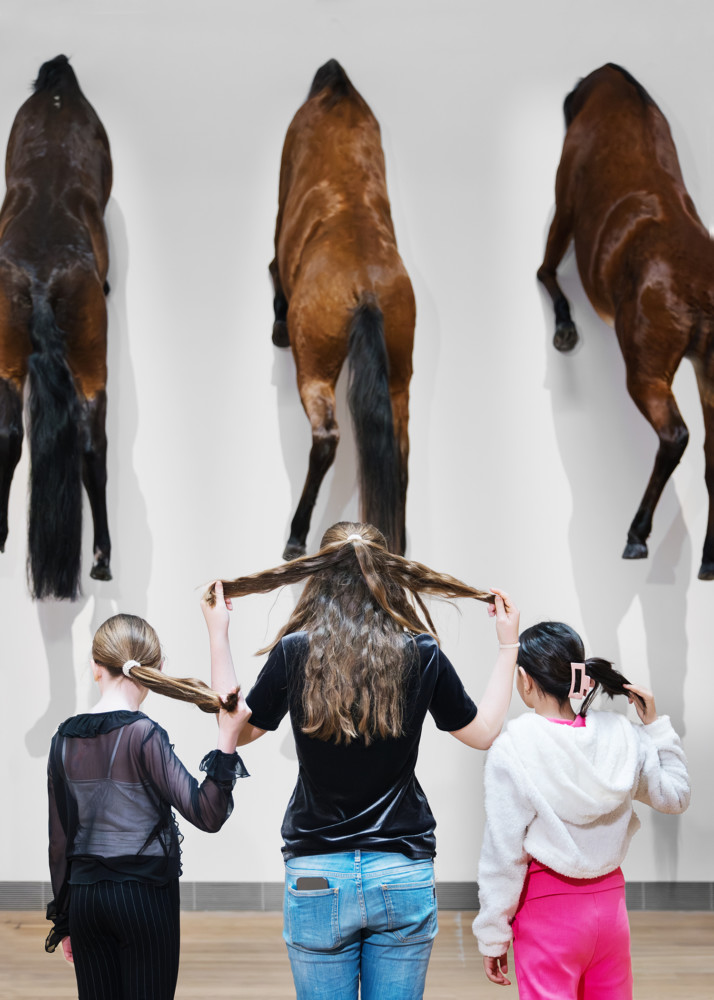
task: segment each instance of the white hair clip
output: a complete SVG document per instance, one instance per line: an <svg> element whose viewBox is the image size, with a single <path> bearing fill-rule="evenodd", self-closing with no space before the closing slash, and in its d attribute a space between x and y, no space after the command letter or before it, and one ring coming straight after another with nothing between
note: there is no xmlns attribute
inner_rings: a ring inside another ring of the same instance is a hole
<svg viewBox="0 0 714 1000"><path fill-rule="evenodd" d="M364 542L364 538L361 534L353 533L354 534L350 534L347 538L346 541L357 540Z"/></svg>
<svg viewBox="0 0 714 1000"><path fill-rule="evenodd" d="M130 671L132 667L140 667L141 665L139 662L133 659L130 659L125 662L122 667L122 670L125 676L130 677L131 675Z"/></svg>

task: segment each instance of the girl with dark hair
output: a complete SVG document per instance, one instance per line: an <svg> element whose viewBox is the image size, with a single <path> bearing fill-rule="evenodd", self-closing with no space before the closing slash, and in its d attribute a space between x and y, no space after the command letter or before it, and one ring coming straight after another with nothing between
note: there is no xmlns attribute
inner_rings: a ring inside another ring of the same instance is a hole
<svg viewBox="0 0 714 1000"><path fill-rule="evenodd" d="M239 746L276 729L289 712L299 761L299 775L282 827L286 871L284 929L298 1000L355 1000L361 987L361 1000L419 1000L438 923L433 869L435 820L414 773L423 722L429 711L438 726L473 748L487 749L499 733L510 702L516 658L518 610L503 591L485 592L389 552L383 535L369 524L342 522L327 530L319 552L255 575L217 585L218 598L268 592L285 584L306 581L296 608L269 648L270 655L247 699L253 714L241 737ZM478 711L440 647L422 595L468 597L490 603L501 649ZM220 644L212 645L212 685L221 692L236 684L228 643L227 627Z"/></svg>
<svg viewBox="0 0 714 1000"><path fill-rule="evenodd" d="M667 716L657 716L653 693L629 683L606 659L585 657L582 639L570 626L556 622L542 622L521 633L516 686L524 705L535 710L510 722L489 752L485 770L486 825L478 878L481 909L473 925L489 980L508 986L507 952L512 939L520 1000L556 997L560 1000L632 1000L632 976L624 882L620 864L640 823L632 804L637 799L664 813L682 813L689 804L690 791L685 755ZM587 711L598 692L624 696L634 705L642 726L613 711ZM571 698L583 702L577 715L572 708Z"/></svg>
<svg viewBox="0 0 714 1000"><path fill-rule="evenodd" d="M102 697L90 712L63 721L53 739L48 762L49 820L49 860L54 897L46 912L53 925L45 949L53 953L60 941L66 958L74 963L80 1000L170 1000L174 997L179 966L179 915L180 835L171 807L198 828L212 833L220 829L233 809L232 791L236 778L248 775L235 748L250 712L236 685L222 697L197 678L173 678L162 673L162 650L155 630L141 618L119 613L98 628L92 644L92 671ZM218 747L205 756L199 767L207 775L200 786L179 761L165 731L138 709L150 690L195 704L203 711L218 715ZM221 609L203 604L210 638L220 625Z"/></svg>

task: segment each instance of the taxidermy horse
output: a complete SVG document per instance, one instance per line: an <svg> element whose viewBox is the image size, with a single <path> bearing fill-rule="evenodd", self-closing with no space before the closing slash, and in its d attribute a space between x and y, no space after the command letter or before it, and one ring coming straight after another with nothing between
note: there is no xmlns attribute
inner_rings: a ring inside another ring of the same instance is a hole
<svg viewBox="0 0 714 1000"><path fill-rule="evenodd" d="M628 393L658 435L659 445L651 477L629 531L623 559L645 558L654 511L665 484L682 457L689 434L672 392L673 377L684 355L694 363L703 410L706 433L705 452L709 515L699 579L714 580L714 246L685 188L675 148L666 118L642 86L622 68L609 63L585 77L565 99L566 136L556 179L556 208L538 277L553 299L556 322L554 345L559 351L571 351L578 339L567 301L556 279L556 270L572 238L581 281L590 301L602 319L614 327L626 365Z"/></svg>
<svg viewBox="0 0 714 1000"><path fill-rule="evenodd" d="M108 139L99 118L83 94L65 55L42 64L32 95L19 109L10 134L6 162L7 193L0 212L0 550L4 549L8 531L8 503L11 480L21 452L22 436L23 387L29 374L29 410L30 476L28 574L33 597L76 598L79 592L83 477L94 519L94 560L91 577L111 580L109 538L105 497L106 475L105 399L107 314L105 300L108 254L103 212L111 190L112 168Z"/></svg>
<svg viewBox="0 0 714 1000"><path fill-rule="evenodd" d="M340 436L335 415L335 386L345 359L350 363L348 397L358 452L362 519L380 528L393 552L404 553L408 450L408 401L416 307L411 284L397 249L386 186L385 167L378 122L339 64L332 59L318 70L308 96L288 128L282 156L274 259L270 266L275 291L273 341L278 346L291 346L296 364L299 393L313 433L307 476L283 558L302 556L319 487L333 461Z"/></svg>

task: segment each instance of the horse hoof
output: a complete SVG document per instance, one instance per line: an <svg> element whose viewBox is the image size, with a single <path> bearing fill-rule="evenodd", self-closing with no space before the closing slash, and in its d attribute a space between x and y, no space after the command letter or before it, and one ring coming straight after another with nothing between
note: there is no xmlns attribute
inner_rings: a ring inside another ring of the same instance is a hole
<svg viewBox="0 0 714 1000"><path fill-rule="evenodd" d="M702 563L701 567L698 574L698 579L705 581L714 580L714 563Z"/></svg>
<svg viewBox="0 0 714 1000"><path fill-rule="evenodd" d="M629 560L647 558L648 554L647 544L640 542L628 542L623 552L622 557L624 559L631 559Z"/></svg>
<svg viewBox="0 0 714 1000"><path fill-rule="evenodd" d="M274 345L278 347L285 348L290 347L290 342L287 324L285 321L280 320L276 320L273 325L272 340Z"/></svg>
<svg viewBox="0 0 714 1000"><path fill-rule="evenodd" d="M563 321L557 324L553 341L555 348L561 352L566 353L572 351L576 345L579 338L574 324L570 321Z"/></svg>
<svg viewBox="0 0 714 1000"><path fill-rule="evenodd" d="M108 564L104 563L98 563L94 565L90 571L90 577L97 580L104 581L108 581L112 579L112 575Z"/></svg>
<svg viewBox="0 0 714 1000"><path fill-rule="evenodd" d="M304 556L306 552L306 546L298 543L289 542L287 544L283 553L283 560L288 561Z"/></svg>

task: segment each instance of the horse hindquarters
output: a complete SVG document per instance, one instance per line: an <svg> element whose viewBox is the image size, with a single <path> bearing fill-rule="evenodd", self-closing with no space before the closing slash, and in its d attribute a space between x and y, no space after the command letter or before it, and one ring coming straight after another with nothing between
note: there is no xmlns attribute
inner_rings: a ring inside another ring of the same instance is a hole
<svg viewBox="0 0 714 1000"><path fill-rule="evenodd" d="M35 598L53 597L75 599L79 592L82 518L80 408L73 377L66 360L64 335L57 325L45 291L34 294L30 333L33 351L28 360L30 392L30 425L29 434L31 463L28 550L30 588Z"/></svg>

